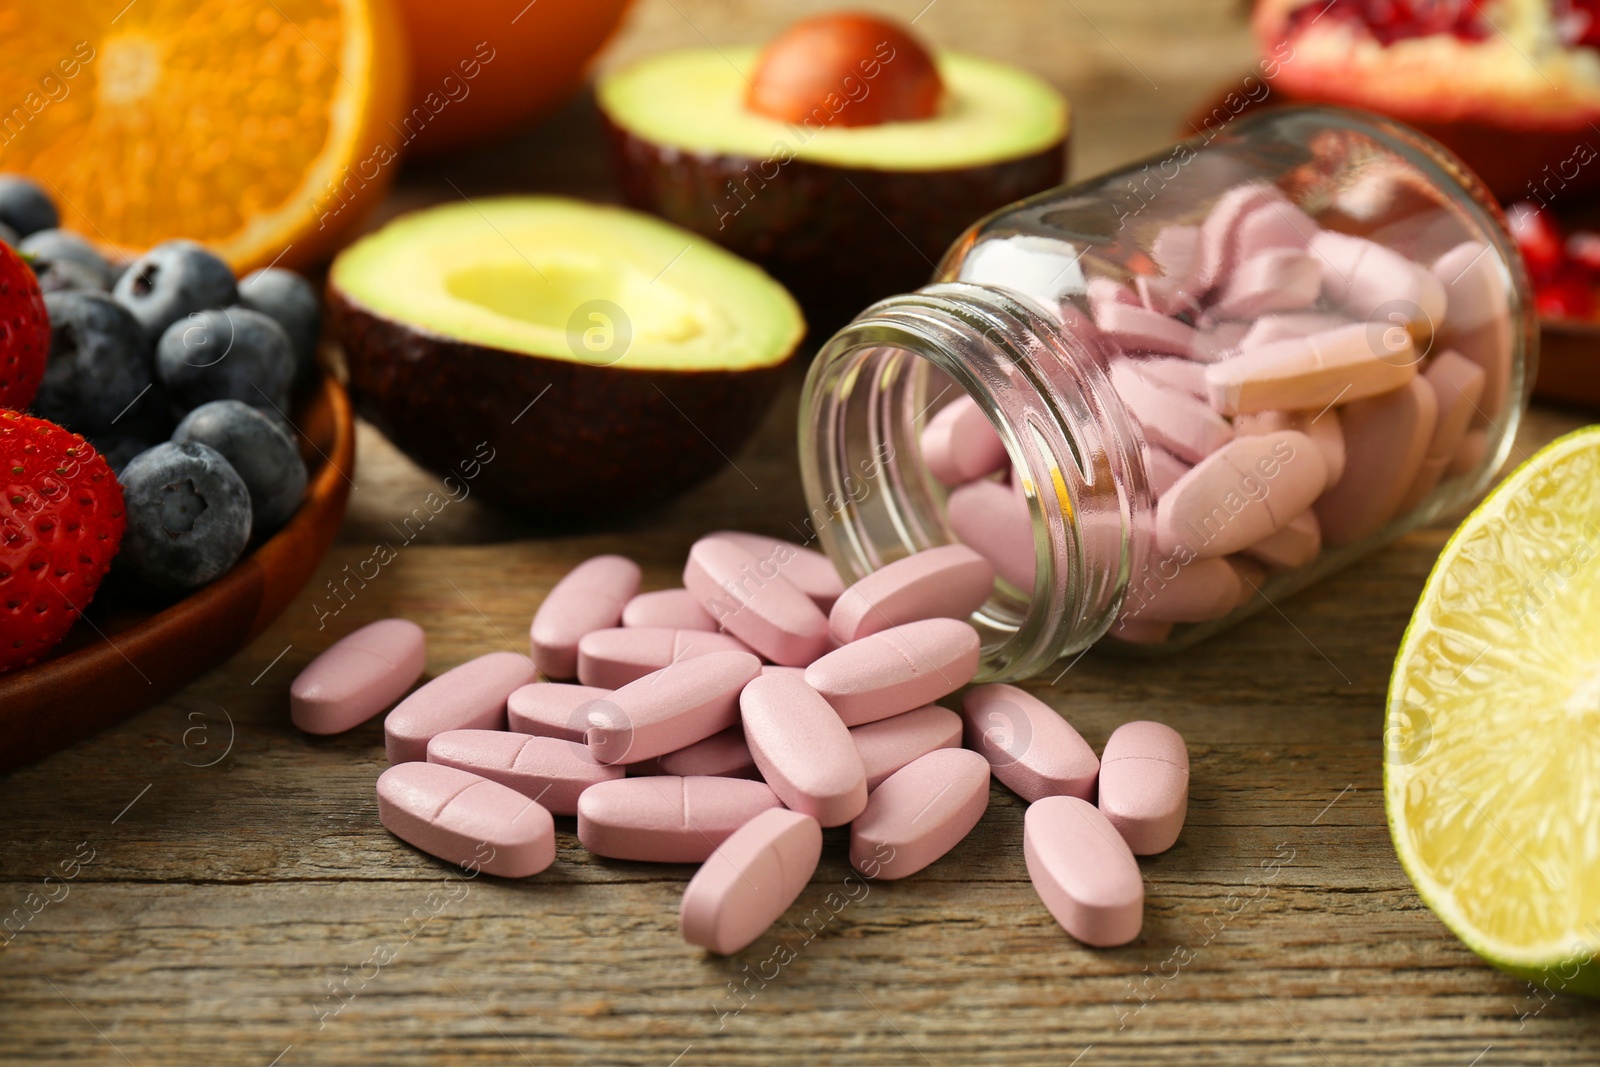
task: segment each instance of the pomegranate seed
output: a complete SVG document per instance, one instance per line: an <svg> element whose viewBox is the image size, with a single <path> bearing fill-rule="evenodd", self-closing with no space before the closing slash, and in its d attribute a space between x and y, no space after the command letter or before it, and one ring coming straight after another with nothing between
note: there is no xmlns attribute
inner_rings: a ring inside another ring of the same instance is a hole
<svg viewBox="0 0 1600 1067"><path fill-rule="evenodd" d="M1559 229L1548 214L1529 202L1521 201L1506 208L1506 216L1513 237L1527 264L1530 273L1536 282L1553 278L1567 257Z"/></svg>

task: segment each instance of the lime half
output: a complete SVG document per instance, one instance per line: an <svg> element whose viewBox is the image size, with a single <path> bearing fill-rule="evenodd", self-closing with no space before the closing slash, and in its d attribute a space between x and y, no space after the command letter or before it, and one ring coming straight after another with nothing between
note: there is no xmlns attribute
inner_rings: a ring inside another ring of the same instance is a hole
<svg viewBox="0 0 1600 1067"><path fill-rule="evenodd" d="M1385 733L1385 801L1391 835L1400 860L1426 905L1465 943L1490 963L1556 989L1600 995L1600 430L1599 426L1576 431L1550 444L1501 483L1455 532L1435 565L1399 649L1389 692Z"/></svg>

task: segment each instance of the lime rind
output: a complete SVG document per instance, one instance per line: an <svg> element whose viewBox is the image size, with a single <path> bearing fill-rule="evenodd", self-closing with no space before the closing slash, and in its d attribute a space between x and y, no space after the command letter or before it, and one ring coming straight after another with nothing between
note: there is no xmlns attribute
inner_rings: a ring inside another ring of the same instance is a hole
<svg viewBox="0 0 1600 1067"><path fill-rule="evenodd" d="M1423 900L1472 950L1494 965L1555 989L1600 995L1600 427L1588 427L1554 441L1508 476L1459 527L1441 551L1401 643L1389 692L1385 733L1385 797L1390 831L1399 859Z"/></svg>

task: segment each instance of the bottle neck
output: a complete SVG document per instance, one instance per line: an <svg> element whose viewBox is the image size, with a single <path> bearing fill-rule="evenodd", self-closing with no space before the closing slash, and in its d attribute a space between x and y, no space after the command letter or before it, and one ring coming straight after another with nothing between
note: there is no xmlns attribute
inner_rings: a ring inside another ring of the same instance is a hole
<svg viewBox="0 0 1600 1067"><path fill-rule="evenodd" d="M918 439L927 416L965 391L993 421L1022 480L1032 524L1036 562L1033 589L1013 591L1002 582L975 619L984 640L980 680L1018 679L1040 673L1061 657L1078 653L1103 635L1115 617L1130 578L1144 567L1152 511L1140 433L1111 385L1093 328L1078 328L1070 306L1065 320L1005 289L968 283L947 283L881 301L832 338L811 367L800 416L800 453L804 483L818 535L831 558L854 580L909 553L958 541L945 516L946 491L923 466Z"/></svg>

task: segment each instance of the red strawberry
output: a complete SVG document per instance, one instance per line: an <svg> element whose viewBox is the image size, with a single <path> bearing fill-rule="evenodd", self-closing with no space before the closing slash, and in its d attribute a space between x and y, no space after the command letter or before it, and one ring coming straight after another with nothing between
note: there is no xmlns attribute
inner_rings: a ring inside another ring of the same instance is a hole
<svg viewBox="0 0 1600 1067"><path fill-rule="evenodd" d="M25 409L32 401L43 376L51 338L47 313L36 278L30 266L9 246L0 241L0 408Z"/></svg>
<svg viewBox="0 0 1600 1067"><path fill-rule="evenodd" d="M120 545L126 522L122 490L104 459L82 437L44 419L0 409L0 671L35 662L63 638L96 591Z"/></svg>

